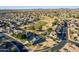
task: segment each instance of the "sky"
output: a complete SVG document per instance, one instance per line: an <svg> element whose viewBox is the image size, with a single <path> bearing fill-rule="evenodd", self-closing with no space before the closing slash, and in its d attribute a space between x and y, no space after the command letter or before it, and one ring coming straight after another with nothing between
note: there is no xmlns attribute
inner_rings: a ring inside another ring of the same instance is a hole
<svg viewBox="0 0 79 59"><path fill-rule="evenodd" d="M79 6L0 6L0 9L53 9L64 8L68 8L72 9L79 8Z"/></svg>

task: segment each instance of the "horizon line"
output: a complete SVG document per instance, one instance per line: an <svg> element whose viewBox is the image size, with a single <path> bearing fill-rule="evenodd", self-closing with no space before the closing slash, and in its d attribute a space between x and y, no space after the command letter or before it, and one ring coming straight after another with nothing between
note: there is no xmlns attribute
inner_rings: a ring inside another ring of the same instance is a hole
<svg viewBox="0 0 79 59"><path fill-rule="evenodd" d="M79 7L79 6L0 6L0 10L3 9L1 10L6 9L4 10L9 9L78 9Z"/></svg>

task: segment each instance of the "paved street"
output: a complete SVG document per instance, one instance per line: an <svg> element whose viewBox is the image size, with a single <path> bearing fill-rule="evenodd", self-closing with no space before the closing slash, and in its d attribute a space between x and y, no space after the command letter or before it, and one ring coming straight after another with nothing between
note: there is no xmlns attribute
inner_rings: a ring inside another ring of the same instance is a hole
<svg viewBox="0 0 79 59"><path fill-rule="evenodd" d="M23 44L16 40L14 39L16 38L12 38L12 37L7 35L4 33L0 33L0 37L2 34L5 38L5 40L3 41L10 43L15 46L18 52L27 52L28 51Z"/></svg>
<svg viewBox="0 0 79 59"><path fill-rule="evenodd" d="M59 29L57 30L60 32L57 33L59 38L59 39L62 41L53 47L49 48L43 50L43 49L39 51L44 51L42 52L47 51L59 51L63 46L64 48L64 46L68 41L66 35L67 37L67 28L68 30L67 26L67 22L64 22L64 25Z"/></svg>

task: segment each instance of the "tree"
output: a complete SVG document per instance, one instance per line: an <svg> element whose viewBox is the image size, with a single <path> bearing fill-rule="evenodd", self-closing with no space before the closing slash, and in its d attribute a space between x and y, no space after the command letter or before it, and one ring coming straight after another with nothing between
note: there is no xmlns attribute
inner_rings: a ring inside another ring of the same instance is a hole
<svg viewBox="0 0 79 59"><path fill-rule="evenodd" d="M12 47L11 50L13 52L17 52L17 49L14 47Z"/></svg>
<svg viewBox="0 0 79 59"><path fill-rule="evenodd" d="M77 15L76 18L79 19L79 15Z"/></svg>
<svg viewBox="0 0 79 59"><path fill-rule="evenodd" d="M54 19L56 20L52 23L52 27L53 26L58 24L58 19Z"/></svg>
<svg viewBox="0 0 79 59"><path fill-rule="evenodd" d="M47 31L48 32L50 33L52 30L52 28L48 28Z"/></svg>

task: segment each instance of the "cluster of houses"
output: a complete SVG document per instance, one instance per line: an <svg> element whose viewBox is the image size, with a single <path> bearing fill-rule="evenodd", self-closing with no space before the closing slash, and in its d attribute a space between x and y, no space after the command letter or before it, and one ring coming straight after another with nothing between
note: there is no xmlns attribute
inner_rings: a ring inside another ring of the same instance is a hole
<svg viewBox="0 0 79 59"><path fill-rule="evenodd" d="M25 33L26 37L28 39L28 41L30 41L34 45L40 43L46 40L37 35L38 35L30 32L25 32L23 29L21 29L18 27L17 27L15 22L13 22L12 21L10 22L10 26L5 26L5 24L6 22L3 21L3 22L0 22L0 32L8 33L8 34L12 34L12 33L21 34L24 35ZM14 26L13 25L14 25ZM5 26L5 27L4 27Z"/></svg>
<svg viewBox="0 0 79 59"><path fill-rule="evenodd" d="M69 22L70 34L70 38L74 41L75 41L79 42L79 19L73 19L75 20L70 20Z"/></svg>
<svg viewBox="0 0 79 59"><path fill-rule="evenodd" d="M12 33L16 33L16 34L22 34L22 35L26 35L26 37L34 45L45 41L46 40L38 35L30 32L27 32L22 29L19 28L20 26L22 26L22 25L26 25L26 24L32 23L34 22L40 20L40 17L41 15L48 15L48 16L53 16L53 15L51 15L52 13L51 12L53 11L48 11L48 10L31 10L29 11L27 10L27 11L21 11L21 12L20 11L11 11L11 12L5 12L5 13L2 13L0 14L1 20L0 20L0 32L5 32L5 33L12 34ZM53 36L54 34L52 33ZM55 35L57 35L55 34ZM51 13L51 14L50 13Z"/></svg>
<svg viewBox="0 0 79 59"><path fill-rule="evenodd" d="M27 39L28 37L28 41L29 41L34 45L39 44L45 41L45 39L41 37L36 34L29 32L27 32L26 35Z"/></svg>
<svg viewBox="0 0 79 59"><path fill-rule="evenodd" d="M59 14L58 10L52 10L54 11L50 10L28 10L30 11L26 10L28 11L14 11L2 13L0 13L0 32L7 33L9 34L16 33L17 35L22 34L20 35L25 35L26 36L26 40L27 40L33 44L33 45L40 44L41 44L41 43L46 41L46 38L43 38L36 34L31 32L27 32L20 28L20 26L30 24L28 23L33 23L39 20L41 19L39 18L43 15L44 16L50 16L51 17L56 16L60 17L58 16L65 17L63 16L68 14L63 13L62 15L61 12L62 14L61 9ZM66 32L67 22L65 21L62 22L61 20L59 25L58 23L57 25L55 28L53 27L54 31L50 32L49 36L56 39L59 37L59 39L61 35L61 39L66 39L65 35L66 37L66 33L64 32ZM79 40L79 18L78 20L76 19L77 20L73 20L67 21L70 23L68 24L71 29L70 30L75 32L72 34L72 39L74 39L75 38L78 42ZM56 29L55 30L56 27L58 28ZM62 11L64 12L63 9Z"/></svg>

